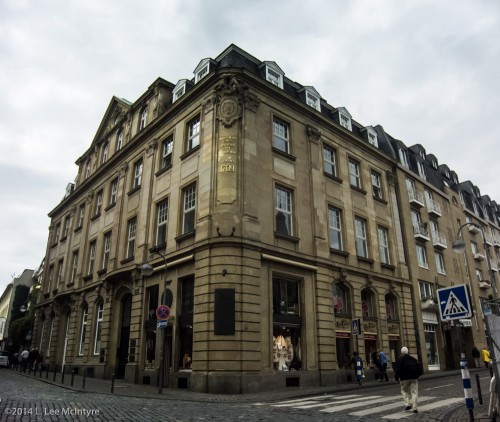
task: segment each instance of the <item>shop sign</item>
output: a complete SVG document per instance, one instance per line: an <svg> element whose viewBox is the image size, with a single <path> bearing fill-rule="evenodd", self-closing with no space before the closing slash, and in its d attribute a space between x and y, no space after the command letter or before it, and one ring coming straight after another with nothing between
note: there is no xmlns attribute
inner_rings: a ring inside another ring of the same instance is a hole
<svg viewBox="0 0 500 422"><path fill-rule="evenodd" d="M364 335L364 339L367 340L375 340L377 339L377 335L375 334L369 334L365 333Z"/></svg>
<svg viewBox="0 0 500 422"><path fill-rule="evenodd" d="M399 340L399 335L389 335L388 337L389 341L395 341Z"/></svg>
<svg viewBox="0 0 500 422"><path fill-rule="evenodd" d="M339 338L350 338L351 334L351 333L348 332L336 331L336 337Z"/></svg>

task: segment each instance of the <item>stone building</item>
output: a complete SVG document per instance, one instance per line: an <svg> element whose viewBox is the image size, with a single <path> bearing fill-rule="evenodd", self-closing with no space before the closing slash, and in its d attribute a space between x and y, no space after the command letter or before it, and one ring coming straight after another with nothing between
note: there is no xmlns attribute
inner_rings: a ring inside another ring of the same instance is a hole
<svg viewBox="0 0 500 422"><path fill-rule="evenodd" d="M444 358L425 354L427 340L434 337L438 351L446 339L441 323L430 324L419 283L426 282L434 289L465 280L464 263L451 255L450 244L458 227L453 217L465 215L465 206L460 202L458 181L445 184L439 173L429 182L401 162L397 147L405 145L388 135L381 126L364 126L354 120L346 107L331 107L315 88L292 81L274 61L260 61L232 44L216 58L201 60L190 79L181 79L175 85L159 77L135 103L113 97L89 148L77 161L78 175L61 202L50 213L51 222L41 297L37 310L35 336L50 363L80 368L97 377L118 376L137 383L159 383L160 357L164 356L164 386L211 392L249 392L293 386L328 385L349 381L352 371L349 364L355 350L369 363L377 349L384 349L393 362L404 344L421 356L427 369L445 369ZM436 217L449 245L444 248L447 268L458 267L456 280L444 276L432 264L422 273L415 245L424 245L429 254L444 247L416 238L409 178L430 191L429 202L447 210L438 218L430 208L419 224ZM166 328L157 328L156 308L167 303L172 311ZM471 336L480 346L485 344L481 315ZM497 240L499 208L492 202L491 221L476 220L494 227ZM477 301L488 296L471 280ZM147 277L142 270L145 263L153 265L153 274ZM50 336L39 337L45 326L50 327ZM361 331L353 336L353 323ZM427 155L422 165L429 166Z"/></svg>

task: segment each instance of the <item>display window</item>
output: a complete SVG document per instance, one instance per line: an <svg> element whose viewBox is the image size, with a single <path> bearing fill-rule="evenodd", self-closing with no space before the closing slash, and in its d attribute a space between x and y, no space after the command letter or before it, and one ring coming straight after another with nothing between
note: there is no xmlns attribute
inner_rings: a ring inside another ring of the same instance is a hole
<svg viewBox="0 0 500 422"><path fill-rule="evenodd" d="M300 331L300 327L288 327L275 325L273 328L273 343L272 341L273 365L274 369L280 371L292 371L301 370L302 365L301 358Z"/></svg>

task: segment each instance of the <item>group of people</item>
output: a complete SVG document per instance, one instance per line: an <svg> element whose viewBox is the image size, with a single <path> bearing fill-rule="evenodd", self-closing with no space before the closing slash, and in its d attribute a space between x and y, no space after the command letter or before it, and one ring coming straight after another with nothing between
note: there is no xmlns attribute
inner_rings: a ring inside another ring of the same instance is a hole
<svg viewBox="0 0 500 422"><path fill-rule="evenodd" d="M29 368L32 370L37 371L43 367L43 363L44 357L42 353L36 348L25 348L20 354L16 353L12 355L11 366L13 369L17 370L20 364L21 371L25 372Z"/></svg>
<svg viewBox="0 0 500 422"><path fill-rule="evenodd" d="M410 355L407 347L402 347L401 351L401 355L394 364L393 368L396 382L400 383L402 397L405 403L405 411L411 410L415 413L418 413L418 379L422 373L422 369L420 364L414 357ZM372 361L375 361L379 371L380 382L389 381L387 373L387 357L383 351L379 350L376 355L376 360L372 356ZM357 382L360 386L364 377L363 368L363 361L357 352L354 352L351 364L354 368Z"/></svg>
<svg viewBox="0 0 500 422"><path fill-rule="evenodd" d="M475 366L477 368L481 367L480 363L480 359L481 359L485 367L485 368L489 368L489 366L491 361L490 354L489 350L484 347L480 352L477 347L474 346L471 353L474 360Z"/></svg>

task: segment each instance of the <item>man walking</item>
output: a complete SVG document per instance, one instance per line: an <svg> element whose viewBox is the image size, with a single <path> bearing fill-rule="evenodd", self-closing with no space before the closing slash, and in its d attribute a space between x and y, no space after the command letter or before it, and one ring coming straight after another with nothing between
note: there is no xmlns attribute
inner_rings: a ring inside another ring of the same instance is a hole
<svg viewBox="0 0 500 422"><path fill-rule="evenodd" d="M379 370L379 374L380 382L387 381L388 383L389 379L387 373L387 358L385 354L382 350L379 350L378 353Z"/></svg>
<svg viewBox="0 0 500 422"><path fill-rule="evenodd" d="M406 405L405 410L409 410L413 409L413 413L418 413L418 379L422 373L419 362L413 357L408 354L409 352L407 347L402 347L400 357L395 364L395 380L400 383L401 392Z"/></svg>

